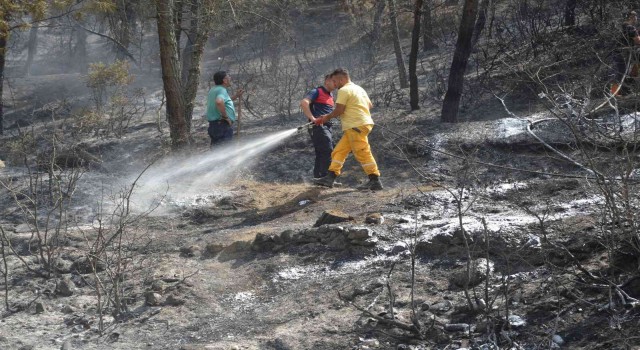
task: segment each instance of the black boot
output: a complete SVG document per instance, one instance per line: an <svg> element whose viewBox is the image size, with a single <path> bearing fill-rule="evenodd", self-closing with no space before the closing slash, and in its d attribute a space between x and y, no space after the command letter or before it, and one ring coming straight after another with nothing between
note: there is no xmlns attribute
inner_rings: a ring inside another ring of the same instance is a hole
<svg viewBox="0 0 640 350"><path fill-rule="evenodd" d="M337 177L337 176L334 172L330 171L329 171L327 175L313 182L317 185L332 188Z"/></svg>
<svg viewBox="0 0 640 350"><path fill-rule="evenodd" d="M380 180L378 175L371 174L370 176L369 174L369 181L366 183L362 185L357 187L357 189L362 190L370 190L375 191L382 190L383 186Z"/></svg>

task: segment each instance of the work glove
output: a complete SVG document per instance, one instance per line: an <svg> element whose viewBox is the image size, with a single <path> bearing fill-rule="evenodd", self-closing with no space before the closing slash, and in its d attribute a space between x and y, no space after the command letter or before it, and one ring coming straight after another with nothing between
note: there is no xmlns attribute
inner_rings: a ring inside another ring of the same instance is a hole
<svg viewBox="0 0 640 350"><path fill-rule="evenodd" d="M324 124L324 117L318 117L320 118L316 118L313 122L316 126L320 126Z"/></svg>

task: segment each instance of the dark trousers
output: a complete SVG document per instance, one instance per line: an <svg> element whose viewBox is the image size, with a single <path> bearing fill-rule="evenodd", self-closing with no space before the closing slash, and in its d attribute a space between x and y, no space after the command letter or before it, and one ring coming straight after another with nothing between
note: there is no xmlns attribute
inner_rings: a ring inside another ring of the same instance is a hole
<svg viewBox="0 0 640 350"><path fill-rule="evenodd" d="M331 162L331 154L333 150L333 144L331 126L329 123L321 126L313 126L309 131L315 151L315 160L313 174L315 178L323 177L327 175L329 166Z"/></svg>
<svg viewBox="0 0 640 350"><path fill-rule="evenodd" d="M208 133L211 139L211 146L227 141L231 140L233 136L233 130L232 126L225 121L209 121Z"/></svg>

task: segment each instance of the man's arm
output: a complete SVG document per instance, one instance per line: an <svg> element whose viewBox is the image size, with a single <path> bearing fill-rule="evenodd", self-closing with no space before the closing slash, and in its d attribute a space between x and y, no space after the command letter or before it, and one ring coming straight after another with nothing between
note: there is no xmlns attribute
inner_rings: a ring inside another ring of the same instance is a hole
<svg viewBox="0 0 640 350"><path fill-rule="evenodd" d="M313 123L316 119L313 115L310 109L310 105L311 101L307 98L303 98L300 102L300 107L305 115L309 121Z"/></svg>
<svg viewBox="0 0 640 350"><path fill-rule="evenodd" d="M216 103L216 107L220 113L222 117L222 120L226 121L229 125L232 125L232 123L227 114L225 104L223 99L219 97L215 100Z"/></svg>
<svg viewBox="0 0 640 350"><path fill-rule="evenodd" d="M343 114L345 110L346 106L342 104L336 104L335 108L331 113L321 116L323 117L317 118L315 123L319 125L323 124L329 121L329 120L339 116Z"/></svg>

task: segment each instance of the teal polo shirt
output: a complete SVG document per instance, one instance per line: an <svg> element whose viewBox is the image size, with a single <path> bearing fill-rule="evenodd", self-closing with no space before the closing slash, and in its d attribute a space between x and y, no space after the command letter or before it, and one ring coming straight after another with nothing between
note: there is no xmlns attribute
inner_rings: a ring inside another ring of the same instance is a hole
<svg viewBox="0 0 640 350"><path fill-rule="evenodd" d="M227 115L232 122L236 122L236 117L235 108L232 100L228 93L227 89L221 85L216 85L208 92L206 115L208 121L217 121L222 119L222 116L216 106L216 100L220 97L224 102Z"/></svg>

